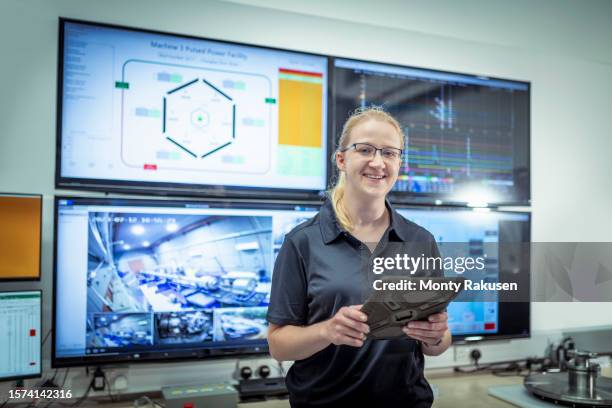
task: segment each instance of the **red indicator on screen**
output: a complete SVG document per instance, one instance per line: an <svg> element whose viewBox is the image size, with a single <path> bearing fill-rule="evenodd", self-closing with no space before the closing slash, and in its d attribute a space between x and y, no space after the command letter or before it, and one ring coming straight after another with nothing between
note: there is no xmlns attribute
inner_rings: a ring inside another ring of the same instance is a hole
<svg viewBox="0 0 612 408"><path fill-rule="evenodd" d="M32 337L36 336L36 330L34 329L30 329L29 333L30 337Z"/></svg>
<svg viewBox="0 0 612 408"><path fill-rule="evenodd" d="M295 70L287 69L283 68L279 68L279 72L283 74L301 75L304 76L321 77L324 75L321 73L315 72L311 72Z"/></svg>
<svg viewBox="0 0 612 408"><path fill-rule="evenodd" d="M153 164L144 164L144 170L157 170L157 165Z"/></svg>
<svg viewBox="0 0 612 408"><path fill-rule="evenodd" d="M484 326L485 330L495 330L496 326L496 324L494 323L485 323Z"/></svg>

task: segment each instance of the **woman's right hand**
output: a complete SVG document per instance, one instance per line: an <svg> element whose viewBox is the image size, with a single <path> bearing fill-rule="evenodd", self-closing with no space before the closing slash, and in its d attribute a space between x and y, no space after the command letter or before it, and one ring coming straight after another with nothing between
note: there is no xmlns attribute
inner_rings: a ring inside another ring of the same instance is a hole
<svg viewBox="0 0 612 408"><path fill-rule="evenodd" d="M367 320L367 315L360 311L362 305L352 305L354 306L343 307L330 319L324 322L323 327L323 336L330 342L335 345L347 345L355 347L361 347L369 330L369 326L365 323Z"/></svg>

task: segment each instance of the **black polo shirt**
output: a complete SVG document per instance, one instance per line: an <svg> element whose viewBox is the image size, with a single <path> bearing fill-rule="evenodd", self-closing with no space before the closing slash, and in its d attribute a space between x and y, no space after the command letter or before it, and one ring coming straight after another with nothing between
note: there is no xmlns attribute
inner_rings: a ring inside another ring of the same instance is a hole
<svg viewBox="0 0 612 408"><path fill-rule="evenodd" d="M307 326L329 319L343 306L362 304L367 296L368 282L372 273L367 267L375 256L394 256L388 250L396 252L399 244L407 252L415 255L440 256L433 236L425 229L405 219L387 203L391 218L390 225L373 253L361 242L338 225L330 200L326 200L319 213L312 219L300 225L287 234L274 265L270 303L267 316L269 322L279 325ZM433 401L432 391L423 374L424 358L418 341L407 338L394 340L366 340L361 348L331 345L309 357L295 362L288 372L286 380L292 407L364 405L391 407L429 407ZM441 271L424 273L430 275L441 275Z"/></svg>

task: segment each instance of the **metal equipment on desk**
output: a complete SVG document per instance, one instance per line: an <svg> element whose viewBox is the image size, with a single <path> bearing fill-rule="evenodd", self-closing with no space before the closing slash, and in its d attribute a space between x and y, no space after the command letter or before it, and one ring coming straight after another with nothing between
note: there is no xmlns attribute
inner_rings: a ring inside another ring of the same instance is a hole
<svg viewBox="0 0 612 408"><path fill-rule="evenodd" d="M569 350L568 355L572 358L567 365L568 372L552 372L532 374L525 378L524 385L532 394L544 400L559 404L574 406L612 406L612 378L599 377L601 367L590 359L597 357L596 353L573 350Z"/></svg>

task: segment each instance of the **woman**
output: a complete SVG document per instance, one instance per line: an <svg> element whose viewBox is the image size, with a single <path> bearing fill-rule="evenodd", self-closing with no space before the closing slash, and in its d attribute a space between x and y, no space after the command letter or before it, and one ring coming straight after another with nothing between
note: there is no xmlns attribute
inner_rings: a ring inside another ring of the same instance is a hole
<svg viewBox="0 0 612 408"><path fill-rule="evenodd" d="M269 324L268 339L271 355L278 360L296 360L286 377L292 407L362 405L369 403L385 407L430 406L433 400L432 392L423 374L423 354L439 355L451 345L446 313L431 315L428 322L411 322L404 330L407 338L394 340L365 340L369 329L366 315L359 310L366 297L363 261L379 255L395 243L415 243L430 250L424 256L439 256L435 241L429 232L400 216L385 199L399 175L404 137L398 121L377 107L356 111L345 123L335 155L339 178L317 216L288 233L275 263L268 317Z"/></svg>

